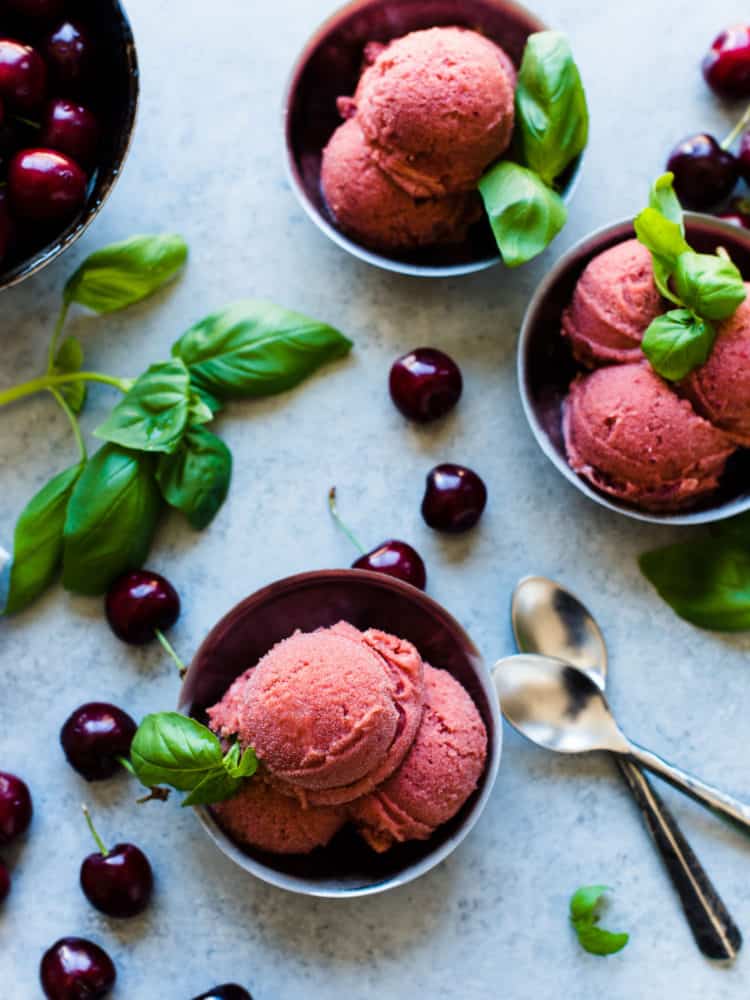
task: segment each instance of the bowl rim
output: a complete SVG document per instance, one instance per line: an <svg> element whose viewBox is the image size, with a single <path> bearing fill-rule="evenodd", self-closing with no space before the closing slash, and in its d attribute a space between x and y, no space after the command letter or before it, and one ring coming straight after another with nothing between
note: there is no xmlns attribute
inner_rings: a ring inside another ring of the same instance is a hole
<svg viewBox="0 0 750 1000"><path fill-rule="evenodd" d="M219 826L207 807L200 806L193 809L203 829L221 852L245 871L266 883L297 894L316 898L349 899L375 895L408 884L437 866L458 848L474 827L483 813L495 786L503 750L503 728L497 691L489 667L463 626L440 604L424 592L402 581L387 575L364 570L339 568L308 571L283 578L265 585L234 605L210 630L194 656L179 693L178 711L187 712L190 706L184 693L190 675L208 641L239 611L246 606L262 604L270 598L304 584L354 578L390 590L424 606L432 613L444 620L468 652L479 684L485 696L493 729L492 750L485 767L483 787L458 830L436 848L395 875L369 885L350 887L335 887L309 882L302 877L279 872L243 852Z"/></svg>
<svg viewBox="0 0 750 1000"><path fill-rule="evenodd" d="M502 258L499 252L475 261L452 265L422 265L405 262L367 248L349 237L341 231L317 209L308 196L294 158L291 131L291 105L300 79L311 57L334 25L360 8L376 2L378 0L350 0L345 5L333 11L315 30L303 47L288 76L282 103L282 120L285 150L284 155L285 173L295 196L309 219L333 242L359 260L383 270L411 277L428 278L448 278L476 274L502 264ZM570 177L560 196L566 205L570 203L577 189L586 152L585 148L570 165ZM515 0L482 0L488 4L511 9L521 15L526 15L539 24L539 30L549 30L549 25L530 9ZM460 0L455 0L457 8L461 7Z"/></svg>
<svg viewBox="0 0 750 1000"><path fill-rule="evenodd" d="M41 271L77 241L96 219L120 177L132 146L137 118L140 93L140 75L138 58L132 26L121 0L114 0L113 14L120 19L122 31L122 44L125 50L128 76L128 88L126 117L121 134L116 160L103 177L100 191L95 200L84 209L82 216L64 231L59 237L26 260L18 264L5 274L0 268L0 293L17 285Z"/></svg>
<svg viewBox="0 0 750 1000"><path fill-rule="evenodd" d="M601 493L575 473L554 446L539 419L528 392L528 358L532 336L538 316L552 287L571 266L579 263L584 254L590 254L612 237L622 233L624 240L628 230L633 231L633 217L626 217L593 230L573 244L557 261L540 282L526 308L520 330L517 352L517 382L524 414L535 439L541 450L560 473L583 494L604 508L640 522L675 527L704 525L724 520L750 510L750 496L727 501L718 506L692 512L658 514L631 507ZM745 231L717 217L702 213L685 211L684 215L685 223L699 225L704 229L745 245L750 254L750 231Z"/></svg>

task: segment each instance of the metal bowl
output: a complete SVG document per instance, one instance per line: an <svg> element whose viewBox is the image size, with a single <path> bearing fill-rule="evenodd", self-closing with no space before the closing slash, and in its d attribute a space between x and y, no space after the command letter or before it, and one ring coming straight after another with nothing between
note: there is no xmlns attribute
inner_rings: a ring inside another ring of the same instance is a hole
<svg viewBox="0 0 750 1000"><path fill-rule="evenodd" d="M339 230L326 205L320 187L322 152L341 120L335 104L338 96L353 94L360 74L364 45L371 40L386 42L415 30L438 26L459 25L477 30L499 44L519 67L528 35L547 28L540 19L512 0L355 0L330 17L308 41L293 70L284 103L284 119L287 170L291 186L307 215L331 240L362 261L390 271L420 277L449 277L481 271L500 263L501 258L487 219L477 222L462 245L443 247L426 247L418 250L387 254L368 249ZM573 195L583 158L579 156L563 175L560 193L567 203Z"/></svg>
<svg viewBox="0 0 750 1000"><path fill-rule="evenodd" d="M491 794L501 758L502 732L496 690L489 673L471 639L450 614L421 591L390 577L365 571L340 569L306 573L273 583L237 605L213 628L194 658L181 691L179 710L205 722L205 709L219 701L233 680L295 629L309 631L345 620L359 628L380 628L410 640L429 664L448 670L470 693L486 725L488 736L488 760L478 788L456 817L437 831L428 841L403 843L378 856L351 828L344 828L327 847L304 856L276 855L239 846L221 829L208 808L195 809L203 827L222 852L244 870L270 884L308 896L350 898L383 892L414 880L436 866L457 848L478 820Z"/></svg>

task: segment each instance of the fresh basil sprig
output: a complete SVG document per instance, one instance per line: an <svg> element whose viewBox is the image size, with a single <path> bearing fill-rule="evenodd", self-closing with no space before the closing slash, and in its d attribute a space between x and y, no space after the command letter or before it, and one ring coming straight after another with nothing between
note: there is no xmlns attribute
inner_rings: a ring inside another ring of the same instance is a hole
<svg viewBox="0 0 750 1000"><path fill-rule="evenodd" d="M567 39L560 32L546 31L530 35L525 47L516 90L516 126L512 154L520 163L507 159L490 168L478 184L505 266L516 267L538 256L562 229L567 219L567 210L556 189L557 180L567 167L584 149L588 140L589 116L584 88Z"/></svg>
<svg viewBox="0 0 750 1000"><path fill-rule="evenodd" d="M609 890L607 886L593 885L580 888L570 899L570 920L582 948L591 954L602 956L612 955L622 950L629 943L629 935L625 933L613 933L598 926L600 904L604 895Z"/></svg>
<svg viewBox="0 0 750 1000"><path fill-rule="evenodd" d="M98 438L133 449L148 452L172 452L179 445L187 425L190 402L190 374L184 363L178 358L171 361L150 366L146 373L138 378L131 389L115 407L109 417L94 433ZM209 410L208 419L213 419Z"/></svg>
<svg viewBox="0 0 750 1000"><path fill-rule="evenodd" d="M637 239L651 252L655 282L662 296L678 307L655 319L645 332L642 343L643 352L657 373L670 381L679 381L708 360L716 338L715 323L730 317L747 296L740 270L725 256L720 253L713 255L694 252L686 240L682 210L673 187L673 174L667 173L657 179L651 190L650 203L633 221Z"/></svg>
<svg viewBox="0 0 750 1000"><path fill-rule="evenodd" d="M258 764L254 751L248 747L243 753L235 742L225 754L219 740L211 730L190 718L174 712L164 712L146 716L138 728L131 746L130 764L135 775L146 788L167 785L180 791L190 792L181 805L186 806L215 803L230 798L238 792L245 780L255 774Z"/></svg>

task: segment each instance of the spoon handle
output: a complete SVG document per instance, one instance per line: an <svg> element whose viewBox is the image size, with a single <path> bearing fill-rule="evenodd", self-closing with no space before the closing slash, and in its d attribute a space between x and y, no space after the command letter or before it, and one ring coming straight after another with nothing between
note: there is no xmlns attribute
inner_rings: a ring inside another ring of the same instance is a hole
<svg viewBox="0 0 750 1000"><path fill-rule="evenodd" d="M750 805L741 801L667 762L652 752L631 742L629 756L642 766L668 782L703 805L728 818L750 833Z"/></svg>
<svg viewBox="0 0 750 1000"><path fill-rule="evenodd" d="M670 811L653 788L640 768L626 758L616 757L624 778L641 810L648 828L660 853L681 903L698 948L707 957L714 960L734 960L742 945L742 936L707 874L686 840Z"/></svg>

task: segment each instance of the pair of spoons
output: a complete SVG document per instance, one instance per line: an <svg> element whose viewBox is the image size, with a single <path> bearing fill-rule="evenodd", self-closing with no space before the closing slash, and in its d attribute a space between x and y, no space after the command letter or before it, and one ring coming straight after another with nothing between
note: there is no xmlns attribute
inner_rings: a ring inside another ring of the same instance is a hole
<svg viewBox="0 0 750 1000"><path fill-rule="evenodd" d="M641 810L679 897L699 949L711 959L733 960L742 945L742 936L674 819L641 770L648 769L704 805L750 831L750 806L678 769L651 752L628 740L617 724L604 695L608 661L606 645L596 621L581 602L561 586L543 577L529 577L520 582L514 593L512 608L513 631L521 654L498 661L493 671L505 719L536 745L562 753L612 751Z"/></svg>

